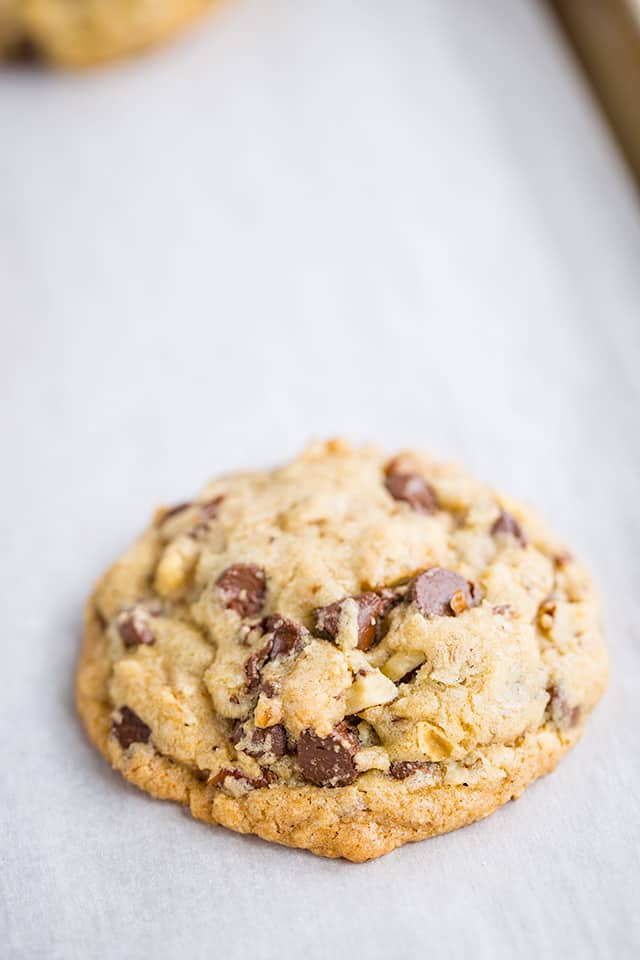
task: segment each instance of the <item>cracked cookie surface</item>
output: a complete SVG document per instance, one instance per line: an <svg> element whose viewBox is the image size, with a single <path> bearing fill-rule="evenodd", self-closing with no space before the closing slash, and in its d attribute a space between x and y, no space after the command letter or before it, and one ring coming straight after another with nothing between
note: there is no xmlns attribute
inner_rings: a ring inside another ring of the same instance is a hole
<svg viewBox="0 0 640 960"><path fill-rule="evenodd" d="M409 451L389 459L373 448L355 449L338 440L313 445L290 464L269 472L241 473L218 478L194 501L158 511L148 531L101 579L88 603L84 646L77 677L78 709L93 740L125 777L154 795L189 804L195 816L271 840L357 861L378 856L405 842L443 832L485 816L549 770L578 738L606 683L607 663L594 587L588 573L533 512L472 479L460 467Z"/></svg>

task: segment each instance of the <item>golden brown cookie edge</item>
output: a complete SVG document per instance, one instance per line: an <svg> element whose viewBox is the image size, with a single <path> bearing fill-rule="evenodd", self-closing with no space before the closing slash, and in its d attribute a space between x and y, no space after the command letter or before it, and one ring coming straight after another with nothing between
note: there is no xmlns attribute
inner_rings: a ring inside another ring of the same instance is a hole
<svg viewBox="0 0 640 960"><path fill-rule="evenodd" d="M311 786L297 788L273 787L254 791L237 799L199 780L194 773L145 745L135 745L125 752L110 735L112 709L107 696L109 661L103 654L104 634L90 599L87 606L83 644L77 670L76 695L78 712L93 744L127 780L154 796L188 805L195 818L291 847L302 848L325 857L361 862L381 856L404 844L448 832L488 816L506 802L519 796L530 783L553 770L563 755L581 738L586 719L568 734L550 734L545 727L526 736L515 751L516 760L503 781L471 786L453 785L412 789L400 782L381 779L364 789L360 785L332 790Z"/></svg>

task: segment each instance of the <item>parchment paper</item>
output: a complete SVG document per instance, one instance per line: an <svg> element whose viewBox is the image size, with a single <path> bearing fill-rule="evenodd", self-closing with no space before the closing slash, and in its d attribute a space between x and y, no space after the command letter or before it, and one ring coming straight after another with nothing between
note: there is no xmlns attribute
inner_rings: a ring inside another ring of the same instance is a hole
<svg viewBox="0 0 640 960"><path fill-rule="evenodd" d="M629 958L639 953L639 496L640 226L634 190L543 6L523 1L237 0L176 44L146 58L92 73L64 76L4 72L0 80L0 351L2 442L2 651L2 953L13 960L283 958ZM484 822L362 866L326 861L197 823L175 805L154 801L121 780L88 744L73 711L72 682L84 599L93 581L145 525L154 505L186 498L220 470L277 463L313 437L336 433L395 449L413 443L459 459L497 486L536 504L589 562L601 587L613 667L610 689L581 743L556 772Z"/></svg>

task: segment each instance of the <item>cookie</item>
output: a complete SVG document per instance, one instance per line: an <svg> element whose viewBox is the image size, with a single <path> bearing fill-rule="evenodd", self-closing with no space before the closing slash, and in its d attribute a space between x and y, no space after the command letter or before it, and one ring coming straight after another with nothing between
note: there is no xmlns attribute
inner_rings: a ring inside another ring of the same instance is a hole
<svg viewBox="0 0 640 960"><path fill-rule="evenodd" d="M94 743L126 778L155 796L184 803L197 818L326 856L360 861L377 857L404 843L448 831L487 815L551 769L578 739L606 684L608 666L593 583L582 565L531 510L484 486L458 466L408 451L389 459L373 448L355 449L338 440L311 446L294 462L269 472L240 473L215 479L195 500L158 511L140 540L100 579L87 605L85 639L77 676L77 708Z"/></svg>
<svg viewBox="0 0 640 960"><path fill-rule="evenodd" d="M0 0L0 59L17 60L39 60L66 67L85 67L132 53L168 38L213 5L214 0L80 0Z"/></svg>

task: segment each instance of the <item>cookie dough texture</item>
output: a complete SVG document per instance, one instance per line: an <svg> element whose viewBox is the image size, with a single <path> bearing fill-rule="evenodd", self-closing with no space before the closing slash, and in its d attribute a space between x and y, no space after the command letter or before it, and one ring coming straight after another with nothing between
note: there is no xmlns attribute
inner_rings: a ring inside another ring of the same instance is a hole
<svg viewBox="0 0 640 960"><path fill-rule="evenodd" d="M94 743L129 780L155 796L185 803L198 818L326 856L361 861L381 855L404 843L447 831L484 817L552 768L577 739L605 686L608 667L593 584L587 572L532 511L485 487L458 466L409 451L389 459L373 448L354 449L339 440L313 445L290 464L270 472L240 473L215 479L194 502L157 511L150 528L98 583L87 605L85 639L77 677L78 710Z"/></svg>
<svg viewBox="0 0 640 960"><path fill-rule="evenodd" d="M215 0L0 0L0 59L39 59L59 66L84 67L126 55L164 40L210 8Z"/></svg>

